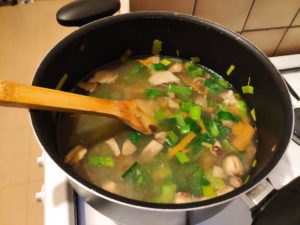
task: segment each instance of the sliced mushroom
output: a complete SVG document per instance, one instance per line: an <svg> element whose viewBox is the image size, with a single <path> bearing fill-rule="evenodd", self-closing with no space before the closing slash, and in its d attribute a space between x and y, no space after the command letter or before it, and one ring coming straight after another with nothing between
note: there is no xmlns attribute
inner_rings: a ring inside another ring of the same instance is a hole
<svg viewBox="0 0 300 225"><path fill-rule="evenodd" d="M215 141L215 144L214 142L212 149L211 147L211 152L216 156L221 156L223 153L222 147L219 141Z"/></svg>
<svg viewBox="0 0 300 225"><path fill-rule="evenodd" d="M222 124L227 127L232 128L234 126L234 122L232 121L226 120L222 120Z"/></svg>
<svg viewBox="0 0 300 225"><path fill-rule="evenodd" d="M228 178L228 182L232 187L236 188L240 187L243 183L243 182L241 178L237 176L232 176Z"/></svg>
<svg viewBox="0 0 300 225"><path fill-rule="evenodd" d="M109 192L114 193L118 193L117 186L117 184L113 181L105 181L101 183L101 188Z"/></svg>
<svg viewBox="0 0 300 225"><path fill-rule="evenodd" d="M192 195L190 193L186 192L177 192L175 195L174 199L174 203L179 204L187 203L192 202Z"/></svg>
<svg viewBox="0 0 300 225"><path fill-rule="evenodd" d="M163 145L158 142L159 141L153 140L151 141L150 141L148 145L143 149L141 155L139 157L138 161L141 163L145 163L151 160L163 149Z"/></svg>
<svg viewBox="0 0 300 225"><path fill-rule="evenodd" d="M108 139L105 143L109 145L109 146L113 152L115 156L119 156L121 153L120 149L117 143L114 138L110 138L112 139Z"/></svg>
<svg viewBox="0 0 300 225"><path fill-rule="evenodd" d="M179 109L180 107L179 103L175 100L171 98L168 98L167 102L168 100L168 107L172 109Z"/></svg>
<svg viewBox="0 0 300 225"><path fill-rule="evenodd" d="M73 166L77 163L84 157L88 150L81 145L77 145L65 156L64 163L69 164L67 165Z"/></svg>
<svg viewBox="0 0 300 225"><path fill-rule="evenodd" d="M169 83L179 83L180 81L180 79L171 72L169 71L160 71L156 72L150 77L148 81L153 85L159 85Z"/></svg>
<svg viewBox="0 0 300 225"><path fill-rule="evenodd" d="M78 85L78 87L82 88L82 89L87 91L91 93L92 92L96 89L97 85L97 83L91 82L80 82Z"/></svg>
<svg viewBox="0 0 300 225"><path fill-rule="evenodd" d="M232 90L228 90L228 91L221 93L220 96L223 100L223 103L226 105L234 106L238 104L237 99L236 99Z"/></svg>
<svg viewBox="0 0 300 225"><path fill-rule="evenodd" d="M122 149L122 155L126 155L125 156L133 154L135 151L136 153L137 147L128 139L127 138L123 144Z"/></svg>
<svg viewBox="0 0 300 225"><path fill-rule="evenodd" d="M167 95L171 98L175 98L175 93L168 92Z"/></svg>
<svg viewBox="0 0 300 225"><path fill-rule="evenodd" d="M119 75L111 71L101 70L99 71L97 71L94 75L89 81L90 82L94 82L102 84L106 83L107 84L113 83L117 78L118 76Z"/></svg>
<svg viewBox="0 0 300 225"><path fill-rule="evenodd" d="M207 107L207 99L205 98L206 97L201 95L197 96L194 98L195 105L196 104L200 106L204 109L208 108Z"/></svg>
<svg viewBox="0 0 300 225"><path fill-rule="evenodd" d="M159 143L163 144L165 142L166 138L167 132L163 131L161 132L159 132L154 135L154 137Z"/></svg>
<svg viewBox="0 0 300 225"><path fill-rule="evenodd" d="M242 163L238 157L233 155L231 156L227 156L223 161L223 168L226 175L231 176L240 176L244 174L244 169Z"/></svg>
<svg viewBox="0 0 300 225"><path fill-rule="evenodd" d="M226 178L226 176L222 168L218 166L214 166L212 171L212 175L215 177Z"/></svg>
<svg viewBox="0 0 300 225"><path fill-rule="evenodd" d="M182 71L183 69L183 64L178 62L174 63L174 64L170 66L169 71L171 71L173 73L178 73Z"/></svg>
<svg viewBox="0 0 300 225"><path fill-rule="evenodd" d="M221 189L217 190L216 191L217 196L223 195L230 192L234 190L234 188L229 186L227 186Z"/></svg>

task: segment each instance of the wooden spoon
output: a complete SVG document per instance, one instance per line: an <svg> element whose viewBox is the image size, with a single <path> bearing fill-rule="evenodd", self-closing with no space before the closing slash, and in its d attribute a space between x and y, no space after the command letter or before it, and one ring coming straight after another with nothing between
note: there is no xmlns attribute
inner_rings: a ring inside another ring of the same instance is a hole
<svg viewBox="0 0 300 225"><path fill-rule="evenodd" d="M152 134L156 125L156 121L153 115L154 102L139 99L125 100L113 100L103 99L50 89L34 86L24 85L9 81L0 81L0 105L4 106L28 108L32 109L58 111L76 113L80 113L97 114L111 116L119 119L131 127L145 134Z"/></svg>

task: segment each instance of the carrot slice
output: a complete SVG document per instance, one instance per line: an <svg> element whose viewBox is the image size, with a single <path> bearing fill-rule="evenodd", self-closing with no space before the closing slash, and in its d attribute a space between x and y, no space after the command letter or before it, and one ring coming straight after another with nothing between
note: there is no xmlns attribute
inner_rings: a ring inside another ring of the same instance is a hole
<svg viewBox="0 0 300 225"><path fill-rule="evenodd" d="M191 132L185 136L177 145L172 148L169 149L168 153L168 157L171 158L176 155L176 153L184 149L187 145L188 144L196 137L196 134L193 132Z"/></svg>
<svg viewBox="0 0 300 225"><path fill-rule="evenodd" d="M244 150L247 146L251 140L253 136L255 130L254 129L249 123L239 123L233 127L232 132L235 136L232 141L232 145L240 151L244 151Z"/></svg>

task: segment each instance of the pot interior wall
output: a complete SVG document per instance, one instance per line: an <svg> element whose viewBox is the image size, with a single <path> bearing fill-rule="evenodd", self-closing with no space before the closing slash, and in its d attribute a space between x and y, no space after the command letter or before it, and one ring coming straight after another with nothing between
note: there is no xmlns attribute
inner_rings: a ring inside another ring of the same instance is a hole
<svg viewBox="0 0 300 225"><path fill-rule="evenodd" d="M100 66L116 60L130 47L134 55L146 55L151 54L153 39L160 39L163 43L162 55L176 56L176 50L180 51L180 57L188 59L195 56L199 56L201 64L214 70L234 85L241 94L241 87L247 85L249 77L251 77L251 83L254 87L254 95L243 95L250 109L254 108L256 113L259 145L257 156L257 165L254 171L249 185L256 183L265 176L274 166L282 155L290 138L292 119L290 100L285 86L279 74L264 55L239 36L208 22L184 16L169 14L147 14L140 13L118 17L113 17L94 22L80 29L60 42L46 57L38 69L33 81L33 85L55 88L62 76L67 73L69 77L63 87L63 91L70 91L79 80ZM56 122L51 112L31 111L33 126L42 145L50 155L62 168L66 168L62 162L65 152L61 153L57 150L56 130ZM229 76L225 73L232 64L236 67Z"/></svg>

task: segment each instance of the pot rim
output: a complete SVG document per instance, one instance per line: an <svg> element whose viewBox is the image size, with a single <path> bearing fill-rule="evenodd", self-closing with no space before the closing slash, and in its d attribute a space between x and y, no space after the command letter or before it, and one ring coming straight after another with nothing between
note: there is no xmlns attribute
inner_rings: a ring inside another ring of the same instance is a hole
<svg viewBox="0 0 300 225"><path fill-rule="evenodd" d="M277 153L262 170L260 173L239 188L226 194L210 199L197 202L178 204L165 204L139 201L114 194L106 191L94 185L82 178L66 165L63 162L56 154L46 150L38 138L33 120L34 120L34 117L30 110L30 122L34 132L34 134L40 146L60 168L67 176L71 180L84 189L97 196L116 203L136 208L140 208L163 211L177 211L196 210L204 208L209 208L224 203L228 202L250 190L259 184L259 182L266 178L282 157L288 145L292 135L294 120L293 109L289 93L286 85L279 72L263 52L258 49L250 42L238 34L219 24L200 18L184 14L168 12L136 12L113 16L94 21L73 32L56 44L49 52L43 60L36 72L35 75L39 73L39 68L43 66L49 58L56 54L56 51L67 46L69 42L76 40L84 34L95 29L96 28L128 20L136 20L140 18L149 19L153 18L157 19L162 18L162 19L177 20L192 24L196 24L201 25L218 32L231 38L243 43L243 45L255 54L259 59L263 63L269 66L273 73L275 81L281 86L282 96L286 105L286 118L293 118L287 121L286 128L287 136L280 142L280 146L275 146ZM36 81L33 77L32 84Z"/></svg>

